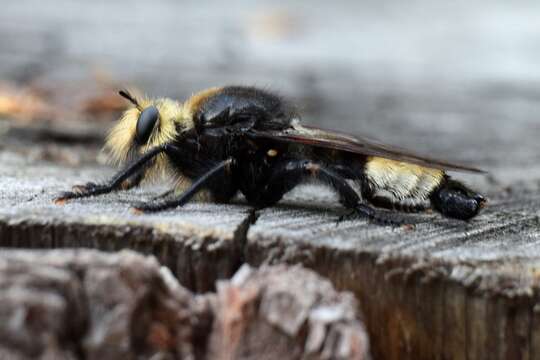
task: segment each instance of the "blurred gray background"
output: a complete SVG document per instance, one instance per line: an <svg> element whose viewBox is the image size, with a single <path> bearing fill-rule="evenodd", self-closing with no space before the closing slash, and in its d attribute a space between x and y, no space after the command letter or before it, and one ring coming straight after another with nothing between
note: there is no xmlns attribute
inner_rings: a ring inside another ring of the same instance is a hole
<svg viewBox="0 0 540 360"><path fill-rule="evenodd" d="M67 105L87 90L106 82L112 98L117 87L136 86L149 95L183 98L204 87L229 84L257 85L276 90L295 99L304 111L304 121L340 130L366 134L389 143L443 158L468 162L485 168L495 175L489 180L501 184L516 184L524 180L538 184L540 175L540 2L536 1L398 1L304 1L295 3L267 1L145 1L20 0L4 2L0 16L0 80L14 86L30 86L51 89L58 92L57 103Z"/></svg>

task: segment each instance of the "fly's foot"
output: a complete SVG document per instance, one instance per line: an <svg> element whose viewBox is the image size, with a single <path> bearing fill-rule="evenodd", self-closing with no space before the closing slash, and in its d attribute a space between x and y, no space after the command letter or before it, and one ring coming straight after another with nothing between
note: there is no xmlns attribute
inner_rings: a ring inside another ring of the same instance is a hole
<svg viewBox="0 0 540 360"><path fill-rule="evenodd" d="M150 213L162 211L173 207L171 206L167 206L167 203L159 202L135 202L131 207L131 211L133 214L140 215L144 213Z"/></svg>
<svg viewBox="0 0 540 360"><path fill-rule="evenodd" d="M369 219L372 222L381 225L398 227L399 226L406 225L404 221L393 218L381 212L380 212L369 206L364 204L359 204L348 213L340 216L338 220L338 224L343 221L352 219L365 218Z"/></svg>
<svg viewBox="0 0 540 360"><path fill-rule="evenodd" d="M53 203L56 205L64 205L68 200L72 198L70 195L73 193L68 192L64 192L62 193L61 193L56 197L53 199Z"/></svg>
<svg viewBox="0 0 540 360"><path fill-rule="evenodd" d="M175 193L175 189L170 189L172 190L168 190L158 195L153 197L152 200L153 201L161 200L165 199L169 197Z"/></svg>
<svg viewBox="0 0 540 360"><path fill-rule="evenodd" d="M130 209L130 212L135 215L140 215L144 214L144 211L140 209L140 208L135 205L132 205Z"/></svg>
<svg viewBox="0 0 540 360"><path fill-rule="evenodd" d="M95 184L95 183L90 182L84 185L77 185L73 186L71 191L63 192L58 195L53 201L57 205L61 205L65 204L68 200L73 199L81 198L101 194L106 192L110 189L107 186Z"/></svg>

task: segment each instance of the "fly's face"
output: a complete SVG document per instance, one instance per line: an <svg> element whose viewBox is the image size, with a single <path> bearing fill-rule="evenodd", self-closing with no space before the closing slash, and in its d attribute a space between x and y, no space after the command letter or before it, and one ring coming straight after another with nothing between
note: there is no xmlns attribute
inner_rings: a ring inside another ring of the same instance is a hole
<svg viewBox="0 0 540 360"><path fill-rule="evenodd" d="M105 148L109 154L112 163L124 163L134 159L137 156L147 151L153 147L158 146L171 141L177 137L179 130L190 127L190 119L186 118L184 107L176 101L164 98L158 99L138 99L126 91L121 91L120 95L126 98L135 106L125 111L117 123L111 130L106 143Z"/></svg>

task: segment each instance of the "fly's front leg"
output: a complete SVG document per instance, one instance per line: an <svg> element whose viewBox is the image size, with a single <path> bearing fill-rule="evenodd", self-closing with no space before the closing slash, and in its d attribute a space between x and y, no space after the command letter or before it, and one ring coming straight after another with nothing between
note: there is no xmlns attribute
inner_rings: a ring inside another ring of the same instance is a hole
<svg viewBox="0 0 540 360"><path fill-rule="evenodd" d="M78 185L73 187L72 191L64 192L54 199L55 203L60 205L71 199L87 197L109 193L113 191L130 188L139 184L143 176L142 171L144 168L154 157L168 149L168 145L163 145L150 150L123 170L116 174L111 180L104 184L98 184L90 182L85 185Z"/></svg>
<svg viewBox="0 0 540 360"><path fill-rule="evenodd" d="M99 195L101 190L104 190L107 186L107 184L97 184L93 182L89 182L83 185L76 185L72 187L72 193L78 194L82 197L94 195ZM144 170L139 170L139 172L127 179L121 182L119 186L110 189L110 191L117 190L128 190L138 186L141 182L144 177ZM62 194L69 194L66 192Z"/></svg>

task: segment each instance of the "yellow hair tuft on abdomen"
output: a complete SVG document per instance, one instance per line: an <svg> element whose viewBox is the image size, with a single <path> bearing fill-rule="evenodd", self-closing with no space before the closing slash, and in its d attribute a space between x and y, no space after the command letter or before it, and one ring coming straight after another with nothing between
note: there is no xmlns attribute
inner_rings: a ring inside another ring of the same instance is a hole
<svg viewBox="0 0 540 360"><path fill-rule="evenodd" d="M424 200L428 198L431 193L441 182L445 176L445 172L439 169L429 168L414 164L378 157L368 157L365 167L365 173L374 193L383 192L392 194L396 201L407 199Z"/></svg>

